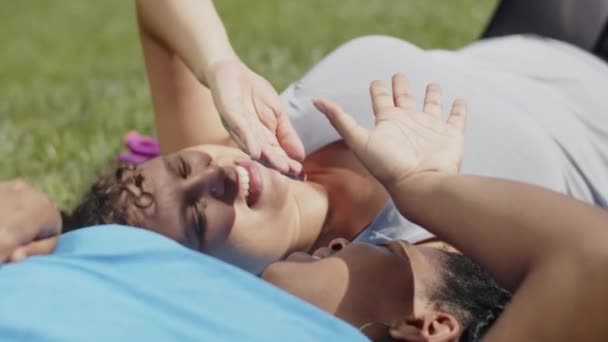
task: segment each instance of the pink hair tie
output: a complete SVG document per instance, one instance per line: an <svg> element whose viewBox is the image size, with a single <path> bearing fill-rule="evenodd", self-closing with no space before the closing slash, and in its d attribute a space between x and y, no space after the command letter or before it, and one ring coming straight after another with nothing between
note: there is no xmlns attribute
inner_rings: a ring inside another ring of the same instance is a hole
<svg viewBox="0 0 608 342"><path fill-rule="evenodd" d="M139 164L149 159L151 159L160 155L160 148L158 142L154 138L142 135L136 131L129 131L124 138L124 143L129 150L121 152L118 156L118 160L135 164Z"/></svg>

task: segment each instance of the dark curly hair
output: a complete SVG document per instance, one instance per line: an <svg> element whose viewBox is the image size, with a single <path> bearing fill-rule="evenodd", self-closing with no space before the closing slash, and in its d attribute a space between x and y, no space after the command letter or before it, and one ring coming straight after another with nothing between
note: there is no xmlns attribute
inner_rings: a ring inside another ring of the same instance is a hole
<svg viewBox="0 0 608 342"><path fill-rule="evenodd" d="M63 226L63 233L93 225L108 224L129 224L127 214L127 209L130 204L133 203L139 206L139 198L134 198L131 192L125 187L129 184L133 184L140 188L143 177L138 173L134 164L122 163L115 167L112 171L106 173L99 177L88 190L71 213L66 212L62 212Z"/></svg>
<svg viewBox="0 0 608 342"><path fill-rule="evenodd" d="M468 342L479 341L489 329L499 316L511 298L511 293L497 284L491 275L478 264L464 255L443 251L442 265L442 281L438 288L431 294L430 300L438 304L438 309L454 315L464 329L459 341Z"/></svg>

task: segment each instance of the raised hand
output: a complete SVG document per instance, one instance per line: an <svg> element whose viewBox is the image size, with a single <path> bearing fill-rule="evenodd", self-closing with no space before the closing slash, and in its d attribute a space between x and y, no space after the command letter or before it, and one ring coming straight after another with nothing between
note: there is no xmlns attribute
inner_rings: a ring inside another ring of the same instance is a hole
<svg viewBox="0 0 608 342"><path fill-rule="evenodd" d="M18 261L32 255L52 253L57 243L61 230L62 223L60 214L44 193L38 191L22 180L0 182L0 263L8 261Z"/></svg>
<svg viewBox="0 0 608 342"><path fill-rule="evenodd" d="M214 101L225 127L235 142L254 159L260 159L268 163L273 167L282 172L300 173L302 167L300 162L304 157L304 147L281 104L278 94L269 83L238 60L229 60L219 62L214 65L208 82Z"/></svg>
<svg viewBox="0 0 608 342"><path fill-rule="evenodd" d="M377 179L387 187L422 172L458 173L463 156L464 131L467 108L464 100L455 100L447 121L441 119L442 109L442 99L440 86L431 83L427 88L422 111L418 110L415 99L412 97L409 84L405 76L397 73L392 79L392 94L383 81L375 81L369 86L375 119L375 127L369 130L362 127L338 105L326 99L315 99L314 104L329 120L343 138L349 147Z"/></svg>

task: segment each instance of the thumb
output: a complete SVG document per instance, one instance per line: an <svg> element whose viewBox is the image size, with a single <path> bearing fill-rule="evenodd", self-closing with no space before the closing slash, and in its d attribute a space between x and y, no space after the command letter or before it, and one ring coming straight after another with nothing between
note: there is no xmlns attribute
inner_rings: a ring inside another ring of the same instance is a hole
<svg viewBox="0 0 608 342"><path fill-rule="evenodd" d="M9 262L18 262L30 256L35 255L40 255L49 254L53 252L58 242L59 236L54 236L52 237L34 241L27 244L23 246L19 247L12 252L9 258Z"/></svg>
<svg viewBox="0 0 608 342"><path fill-rule="evenodd" d="M351 149L356 153L362 150L368 139L369 134L367 130L359 125L352 116L348 114L338 105L331 101L324 99L316 99L312 102L316 108L325 115L332 125L337 131Z"/></svg>

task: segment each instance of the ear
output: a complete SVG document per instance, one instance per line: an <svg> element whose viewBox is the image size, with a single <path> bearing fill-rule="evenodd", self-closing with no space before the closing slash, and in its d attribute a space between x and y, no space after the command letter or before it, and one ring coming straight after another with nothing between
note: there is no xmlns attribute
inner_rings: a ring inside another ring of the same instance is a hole
<svg viewBox="0 0 608 342"><path fill-rule="evenodd" d="M442 342L457 341L461 333L461 327L455 317L447 313L431 311L420 317L411 317L394 323L390 329L390 334L395 340L413 342Z"/></svg>

